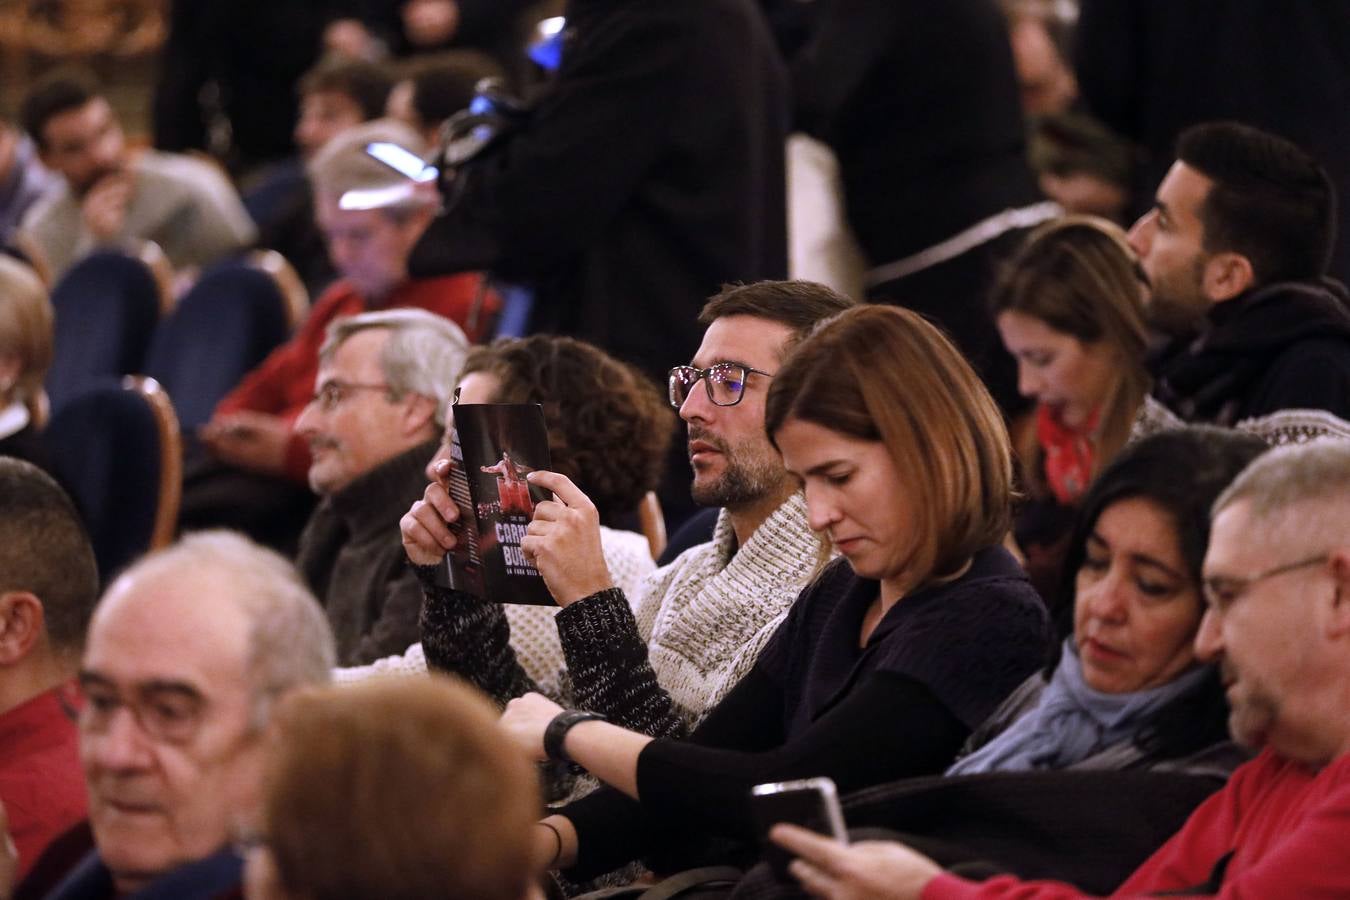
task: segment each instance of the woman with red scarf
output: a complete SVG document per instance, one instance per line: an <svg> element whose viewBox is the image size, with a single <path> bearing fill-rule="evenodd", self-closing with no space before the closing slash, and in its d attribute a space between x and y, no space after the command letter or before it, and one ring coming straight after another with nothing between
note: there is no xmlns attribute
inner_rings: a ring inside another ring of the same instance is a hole
<svg viewBox="0 0 1350 900"><path fill-rule="evenodd" d="M1143 304L1144 289L1136 258L1120 228L1105 220L1087 216L1067 216L1037 230L1010 262L992 297L997 326L1006 349L1017 359L1019 393L1036 400L1034 431L1021 449L1025 499L1017 514L1014 533L1033 580L1044 594L1058 584L1060 563L1074 509L1098 471L1120 451L1151 385L1145 363L1147 336Z"/></svg>

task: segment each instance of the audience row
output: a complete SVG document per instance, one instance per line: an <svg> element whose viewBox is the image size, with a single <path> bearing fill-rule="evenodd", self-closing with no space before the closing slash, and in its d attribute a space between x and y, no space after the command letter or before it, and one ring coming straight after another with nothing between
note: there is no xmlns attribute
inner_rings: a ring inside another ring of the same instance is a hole
<svg viewBox="0 0 1350 900"><path fill-rule="evenodd" d="M0 258L0 745L0 792L19 897L502 897L694 889L706 896L942 897L1176 893L1345 896L1350 874L1337 852L1348 811L1346 552L1338 536L1350 501L1350 311L1344 286L1328 276L1337 250L1336 187L1315 158L1283 137L1230 121L1188 127L1146 213L1129 229L1043 201L1029 172L1012 73L1048 20L1024 7L1007 20L985 0L943 7L830 0L802 9L741 0L568 4L537 97L468 83L493 65L460 58L449 81L411 79L398 93L369 61L323 61L299 83L298 159L255 174L243 198L213 163L129 146L98 87L59 73L32 91L23 114L34 152L61 176L25 217L15 256ZM133 236L160 243L184 291L198 267L258 241L282 246L321 295L291 336L227 392L183 452L181 539L106 572L79 511L41 466L54 328L43 276L62 278L84 250ZM790 126L805 129L835 150L843 209L864 249L857 297L787 275L787 194L807 177L781 152ZM468 467L461 441L481 406L538 405L552 459L545 467L509 451ZM837 792L855 843L766 819L753 790L764 783ZM455 566L500 542L549 604L479 586ZM378 27L336 17L331 43L368 55ZM653 491L674 524L703 509L662 565ZM1036 103L1062 114L1077 86L1054 65ZM503 72L520 77L519 33L500 31ZM519 525L477 535L484 509L510 507ZM496 505L464 493L480 467L499 492ZM430 120L468 105L429 146ZM415 123L377 120L387 102Z"/></svg>

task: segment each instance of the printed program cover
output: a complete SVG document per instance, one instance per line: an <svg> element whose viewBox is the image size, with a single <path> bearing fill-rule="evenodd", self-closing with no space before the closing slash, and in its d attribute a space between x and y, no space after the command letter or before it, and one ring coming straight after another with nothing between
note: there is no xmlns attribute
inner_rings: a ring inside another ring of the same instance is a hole
<svg viewBox="0 0 1350 900"><path fill-rule="evenodd" d="M546 430L541 409L537 404L461 404L454 407L454 435L451 449L452 467L449 483L450 495L460 509L461 519L455 530L459 544L447 554L438 579L444 586L465 591L495 602L537 605L555 604L539 572L526 561L519 546L537 503L552 498L549 491L530 485L524 478L529 472L549 469L550 461Z"/></svg>

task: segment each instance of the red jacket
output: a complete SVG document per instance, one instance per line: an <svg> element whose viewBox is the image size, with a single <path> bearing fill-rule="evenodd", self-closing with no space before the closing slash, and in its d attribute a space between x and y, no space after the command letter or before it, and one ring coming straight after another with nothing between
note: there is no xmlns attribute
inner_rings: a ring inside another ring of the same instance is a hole
<svg viewBox="0 0 1350 900"><path fill-rule="evenodd" d="M1236 771L1227 786L1198 807L1183 827L1116 891L1112 897L1140 897L1195 887L1207 881L1219 859L1233 850L1216 897L1224 898L1295 898L1313 900L1350 897L1350 753L1316 772L1279 758L1268 749ZM1086 896L1070 886L1053 882L1025 882L1005 876L977 884L944 873L924 888L922 900L975 900L981 898L1008 900L1064 900Z"/></svg>
<svg viewBox="0 0 1350 900"><path fill-rule="evenodd" d="M368 311L367 303L346 280L340 280L323 293L290 341L276 349L218 403L216 416L246 410L279 415L292 424L313 395L318 368L318 353L331 320ZM408 281L393 291L382 308L417 307L439 314L459 324L471 341L481 338L499 303L494 293L483 290L482 277L475 273L462 274ZM310 462L309 447L304 439L292 433L287 449L285 465L286 476L305 484Z"/></svg>

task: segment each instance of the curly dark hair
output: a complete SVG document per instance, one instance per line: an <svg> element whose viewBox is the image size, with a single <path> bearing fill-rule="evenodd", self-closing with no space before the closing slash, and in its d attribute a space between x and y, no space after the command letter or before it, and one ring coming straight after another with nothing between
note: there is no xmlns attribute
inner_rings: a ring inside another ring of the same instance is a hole
<svg viewBox="0 0 1350 900"><path fill-rule="evenodd" d="M494 401L504 403L541 403L550 440L553 469L573 480L590 498L604 519L633 512L644 495L658 485L675 428L674 414L661 390L636 368L611 357L593 345L567 337L538 335L522 338L505 338L471 349L461 376L479 372L495 376L501 384Z"/></svg>

